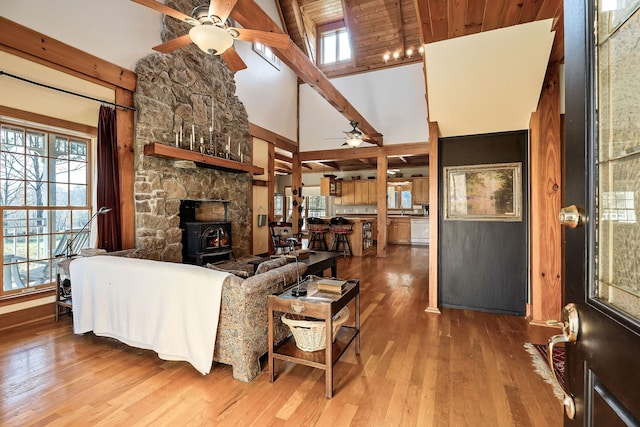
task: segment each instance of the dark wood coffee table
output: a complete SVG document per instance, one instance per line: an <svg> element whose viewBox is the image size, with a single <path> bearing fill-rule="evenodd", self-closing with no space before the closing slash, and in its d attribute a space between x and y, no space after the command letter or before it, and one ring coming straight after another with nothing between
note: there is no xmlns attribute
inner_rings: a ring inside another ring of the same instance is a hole
<svg viewBox="0 0 640 427"><path fill-rule="evenodd" d="M341 253L337 252L317 251L312 251L307 258L298 259L298 263L303 263L307 265L307 269L306 274L323 277L325 270L331 268L331 277L337 277L337 258L341 256ZM271 258L266 257L248 262L254 266L254 274L259 264L264 261L268 260Z"/></svg>

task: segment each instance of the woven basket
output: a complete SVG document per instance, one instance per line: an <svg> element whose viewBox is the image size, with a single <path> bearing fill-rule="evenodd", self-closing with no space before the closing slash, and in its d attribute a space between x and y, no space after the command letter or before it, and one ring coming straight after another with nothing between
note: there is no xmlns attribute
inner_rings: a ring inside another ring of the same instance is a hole
<svg viewBox="0 0 640 427"><path fill-rule="evenodd" d="M326 348L326 328L324 320L316 320L298 319L296 315L290 314L284 314L281 321L286 324L291 330L298 348L307 352L322 350ZM333 339L335 340L336 335L341 326L345 323L348 318L350 313L346 306L335 315L333 322Z"/></svg>

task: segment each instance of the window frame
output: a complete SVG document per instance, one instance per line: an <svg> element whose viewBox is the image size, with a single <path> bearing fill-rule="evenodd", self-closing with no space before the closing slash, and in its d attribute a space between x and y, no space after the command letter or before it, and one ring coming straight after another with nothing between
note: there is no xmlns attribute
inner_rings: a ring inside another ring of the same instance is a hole
<svg viewBox="0 0 640 427"><path fill-rule="evenodd" d="M252 47L253 51L256 53L266 61L272 66L280 72L282 64L279 58L278 58L270 47L258 42L253 42Z"/></svg>
<svg viewBox="0 0 640 427"><path fill-rule="evenodd" d="M31 133L42 133L46 142L42 153L33 154L24 149L24 157L36 157L46 159L42 178L46 200L30 204L26 198L19 204L4 204L0 199L0 214L4 220L0 224L0 231L3 237L0 241L0 249L3 254L3 274L0 287L0 300L50 290L55 287L55 273L56 265L59 260L53 253L65 233L54 226L54 222L62 215L69 215L64 220L64 226L71 230L71 238L76 238L76 234L92 215L93 183L95 167L93 157L97 135L97 128L31 113L26 117L18 110L14 116L3 109L0 113L0 124L4 127L20 128L25 136ZM5 215L7 211L17 212L20 217L24 217L24 238L26 246L23 250L24 259L10 260L6 257L12 256L18 259L18 254L5 255L5 245L23 235L5 235ZM21 273L24 286L5 290L5 280L9 276L14 284L13 277L6 273L11 269L11 275ZM60 183L66 186L67 201L62 205L56 202L51 193ZM72 159L72 151L73 140L86 145L85 152L80 154L85 160ZM66 154L60 157L51 150L58 138L67 140ZM85 188L82 204L71 200L70 193L76 184ZM68 177L65 182L59 181L54 166L60 166L59 160L65 160ZM80 179L73 181L69 167L75 163L83 170L84 182ZM42 281L30 280L34 265L40 265L42 269ZM37 225L32 222L32 213L42 211L45 224L39 220ZM29 246L35 238L35 254L30 253ZM23 182L28 182L29 178L25 172ZM46 229L44 230L32 231L34 227ZM28 141L24 139L24 146L28 145Z"/></svg>
<svg viewBox="0 0 640 427"><path fill-rule="evenodd" d="M387 185L387 209L394 212L397 211L411 210L413 204L412 195L412 183L410 180L402 179L397 179L393 180L388 180ZM408 193L410 202L408 206L402 206L403 193ZM391 207L391 199L390 188L394 188L393 189L395 196L395 207Z"/></svg>
<svg viewBox="0 0 640 427"><path fill-rule="evenodd" d="M302 229L306 231L307 225L307 219L309 218L310 204L310 197L317 197L324 198L325 209L324 210L324 215L320 215L320 217L324 217L328 216L329 208L329 203L328 196L324 196L320 194L320 186L314 186L312 185L303 187L304 190L301 202L303 209L298 218L303 219ZM286 215L284 218L287 223L291 215L292 216L294 208L292 204L292 186L285 186L285 197ZM307 194L310 192L316 192L319 194Z"/></svg>
<svg viewBox="0 0 640 427"><path fill-rule="evenodd" d="M352 63L354 58L351 35L343 20L342 20L318 26L317 31L318 36L317 39L317 64L321 67L329 67ZM325 37L331 35L336 35L336 61L324 63L324 49ZM347 34L347 38L349 46L350 55L348 59L339 60L340 54L340 39L339 34L343 32Z"/></svg>

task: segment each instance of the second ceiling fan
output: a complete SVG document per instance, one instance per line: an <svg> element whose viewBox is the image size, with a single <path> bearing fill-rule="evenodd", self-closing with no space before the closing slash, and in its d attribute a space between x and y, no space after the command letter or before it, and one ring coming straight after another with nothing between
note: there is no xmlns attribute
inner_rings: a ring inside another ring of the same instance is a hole
<svg viewBox="0 0 640 427"><path fill-rule="evenodd" d="M155 0L131 0L135 2L187 23L193 26L187 34L153 47L154 50L164 53L170 53L193 42L202 50L210 54L222 56L233 73L248 67L232 46L235 39L252 42L257 42L271 47L285 49L289 44L289 36L285 34L228 26L227 20L237 0L211 0L209 4L196 7L189 16Z"/></svg>
<svg viewBox="0 0 640 427"><path fill-rule="evenodd" d="M342 144L343 146L348 145L352 147L357 147L363 142L374 144L378 144L378 142L374 139L383 135L378 133L367 135L357 129L359 123L356 121L349 121L352 128L350 131L343 131L346 135L346 141Z"/></svg>

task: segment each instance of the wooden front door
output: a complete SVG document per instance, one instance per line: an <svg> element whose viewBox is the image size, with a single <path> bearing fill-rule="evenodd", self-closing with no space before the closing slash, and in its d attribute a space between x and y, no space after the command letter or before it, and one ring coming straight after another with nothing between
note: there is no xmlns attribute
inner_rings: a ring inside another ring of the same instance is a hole
<svg viewBox="0 0 640 427"><path fill-rule="evenodd" d="M598 426L639 425L640 415L640 77L640 13L638 0L615 1L567 0L565 4L566 130L566 188L564 205L575 205L581 213L579 219L565 210L565 267L564 302L575 304L574 342L566 343L567 409L575 404L575 415L566 417L565 425L594 425ZM575 228L570 228L571 219L578 220ZM567 325L566 334L572 336Z"/></svg>

